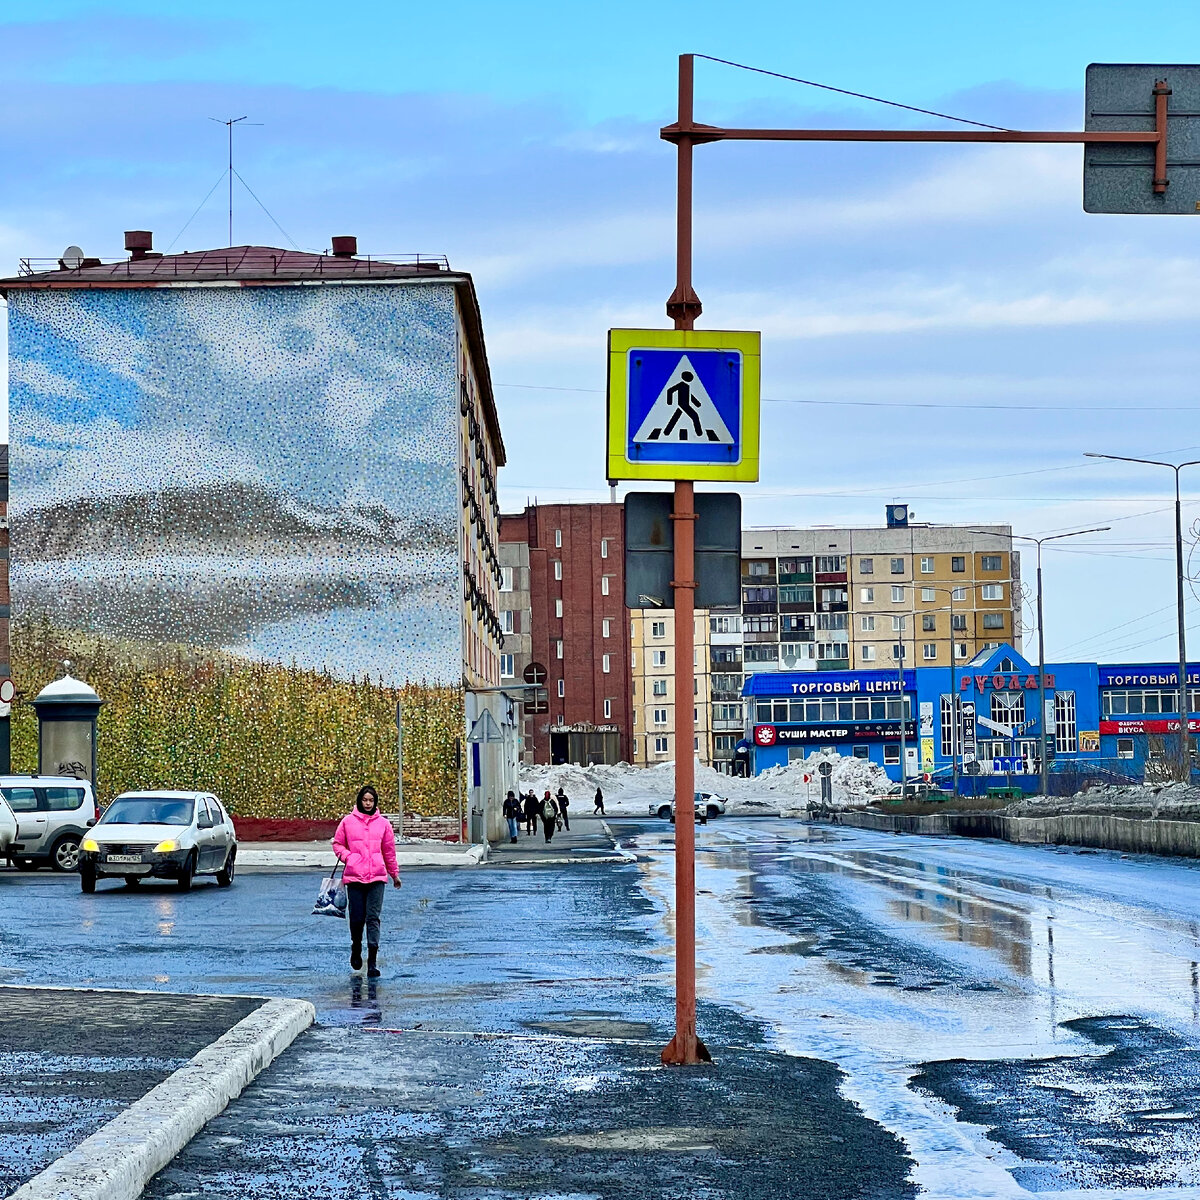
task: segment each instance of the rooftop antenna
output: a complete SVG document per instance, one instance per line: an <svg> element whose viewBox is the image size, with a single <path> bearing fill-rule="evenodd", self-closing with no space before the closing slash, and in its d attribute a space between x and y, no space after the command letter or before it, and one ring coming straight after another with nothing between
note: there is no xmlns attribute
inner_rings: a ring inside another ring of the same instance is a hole
<svg viewBox="0 0 1200 1200"><path fill-rule="evenodd" d="M208 118L215 122L226 126L228 131L228 244L231 248L233 244L233 182L234 178L233 157L233 129L235 125L247 121L247 115L241 117L222 120L218 118ZM250 123L258 126L262 123Z"/></svg>

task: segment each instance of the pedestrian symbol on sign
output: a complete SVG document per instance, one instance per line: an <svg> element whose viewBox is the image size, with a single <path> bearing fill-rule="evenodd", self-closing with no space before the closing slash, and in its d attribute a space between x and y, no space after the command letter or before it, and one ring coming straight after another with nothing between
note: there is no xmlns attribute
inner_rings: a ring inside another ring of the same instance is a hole
<svg viewBox="0 0 1200 1200"><path fill-rule="evenodd" d="M708 442L731 446L734 439L688 357L685 353L680 358L634 436L634 443L661 442Z"/></svg>

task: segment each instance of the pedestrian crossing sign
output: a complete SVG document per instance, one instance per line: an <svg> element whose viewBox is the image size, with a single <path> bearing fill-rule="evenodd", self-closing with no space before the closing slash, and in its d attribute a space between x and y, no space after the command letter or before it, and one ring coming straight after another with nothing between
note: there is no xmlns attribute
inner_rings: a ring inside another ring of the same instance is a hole
<svg viewBox="0 0 1200 1200"><path fill-rule="evenodd" d="M743 331L614 329L609 332L607 479L680 479L749 482L758 480L760 333Z"/></svg>

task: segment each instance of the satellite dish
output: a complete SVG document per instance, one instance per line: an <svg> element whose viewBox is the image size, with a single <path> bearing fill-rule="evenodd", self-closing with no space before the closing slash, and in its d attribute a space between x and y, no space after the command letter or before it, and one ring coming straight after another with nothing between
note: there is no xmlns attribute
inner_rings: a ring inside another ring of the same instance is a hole
<svg viewBox="0 0 1200 1200"><path fill-rule="evenodd" d="M83 265L84 257L82 249L76 245L69 245L63 253L59 261L61 268L67 270L79 269Z"/></svg>

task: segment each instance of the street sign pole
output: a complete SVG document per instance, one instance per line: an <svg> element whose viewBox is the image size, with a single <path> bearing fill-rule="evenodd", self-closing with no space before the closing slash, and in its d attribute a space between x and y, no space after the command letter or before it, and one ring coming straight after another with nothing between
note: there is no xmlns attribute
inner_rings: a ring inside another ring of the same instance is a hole
<svg viewBox="0 0 1200 1200"><path fill-rule="evenodd" d="M694 684L695 498L693 481L676 479L673 501L675 649L675 814L676 1033L660 1057L666 1065L692 1065L712 1060L697 1032L696 1003L694 763ZM677 330L691 330L702 308L692 286L692 140L684 136L677 145L677 215L676 286L666 306ZM693 57L680 56L678 116L680 126L691 127L693 114Z"/></svg>

